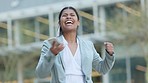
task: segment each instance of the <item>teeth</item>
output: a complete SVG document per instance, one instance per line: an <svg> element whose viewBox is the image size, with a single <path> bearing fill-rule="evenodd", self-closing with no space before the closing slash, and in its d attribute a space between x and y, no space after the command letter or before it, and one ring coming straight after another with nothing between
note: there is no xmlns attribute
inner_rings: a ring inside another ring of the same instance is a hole
<svg viewBox="0 0 148 83"><path fill-rule="evenodd" d="M68 23L74 23L71 21L66 21L66 25Z"/></svg>

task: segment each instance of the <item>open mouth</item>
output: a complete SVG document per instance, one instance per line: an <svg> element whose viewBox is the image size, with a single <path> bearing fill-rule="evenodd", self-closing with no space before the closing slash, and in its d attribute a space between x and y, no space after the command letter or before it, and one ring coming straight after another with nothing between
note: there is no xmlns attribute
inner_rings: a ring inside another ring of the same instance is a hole
<svg viewBox="0 0 148 83"><path fill-rule="evenodd" d="M73 23L73 21L69 21L69 20L64 23L67 25L72 25Z"/></svg>

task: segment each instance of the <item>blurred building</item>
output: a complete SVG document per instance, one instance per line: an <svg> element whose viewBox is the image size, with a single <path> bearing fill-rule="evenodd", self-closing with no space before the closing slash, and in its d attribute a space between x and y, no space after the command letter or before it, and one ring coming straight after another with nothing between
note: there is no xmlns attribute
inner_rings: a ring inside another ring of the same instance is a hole
<svg viewBox="0 0 148 83"><path fill-rule="evenodd" d="M47 39L51 37L57 36L57 31L59 27L58 24L58 14L61 9L66 6L72 6L78 9L80 16L80 20L81 24L78 31L80 36L86 39L93 41L95 46L97 50L101 55L101 57L104 57L104 51L103 42L108 41L119 40L124 38L124 36L116 33L112 30L108 29L110 24L107 20L116 17L117 13L123 14L129 12L128 8L123 4L131 4L129 5L138 4L140 7L143 2L139 0L136 1L130 0L77 0L1 0L0 7L0 83L10 82L12 81L15 83L42 83L49 82L50 78L40 79L36 78L34 71L40 55L40 51L42 44L43 40ZM127 50L127 48L123 45L115 45L116 55L116 61L114 66L112 70L107 75L103 76L93 70L92 77L95 83L145 83L145 71L143 66L147 66L145 60L143 56L139 56L140 53L129 54L128 52L137 50L139 49L132 49L134 46Z"/></svg>

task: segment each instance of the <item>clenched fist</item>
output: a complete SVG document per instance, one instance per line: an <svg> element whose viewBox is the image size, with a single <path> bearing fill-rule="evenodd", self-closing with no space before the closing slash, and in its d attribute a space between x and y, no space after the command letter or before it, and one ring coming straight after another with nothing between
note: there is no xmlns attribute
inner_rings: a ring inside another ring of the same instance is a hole
<svg viewBox="0 0 148 83"><path fill-rule="evenodd" d="M105 48L106 50L109 54L110 55L112 56L114 53L114 51L113 44L109 42L104 42Z"/></svg>

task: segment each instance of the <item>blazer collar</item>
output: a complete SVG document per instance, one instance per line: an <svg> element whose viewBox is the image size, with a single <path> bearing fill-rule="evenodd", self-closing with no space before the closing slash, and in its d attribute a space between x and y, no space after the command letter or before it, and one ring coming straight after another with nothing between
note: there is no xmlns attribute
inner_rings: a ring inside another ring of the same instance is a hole
<svg viewBox="0 0 148 83"><path fill-rule="evenodd" d="M79 44L81 56L81 60L82 68L83 73L85 74L84 70L85 70L86 67L84 66L86 66L85 61L86 63L85 56L86 58L85 53L85 45L83 41L84 40L80 40L82 39L78 36L77 37L79 41ZM65 64L64 66L62 56L63 55L63 51L62 50L59 54L59 58L60 57L63 68L64 68L65 68ZM58 36L57 38L58 42L63 43L63 39L62 36ZM64 69L64 70L65 70L66 69Z"/></svg>

